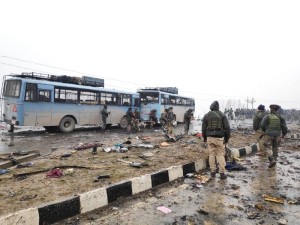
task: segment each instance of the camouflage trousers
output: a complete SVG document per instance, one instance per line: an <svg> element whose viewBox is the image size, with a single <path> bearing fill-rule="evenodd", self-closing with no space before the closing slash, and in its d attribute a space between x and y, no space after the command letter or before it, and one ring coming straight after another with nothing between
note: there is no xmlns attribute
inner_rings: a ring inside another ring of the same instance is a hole
<svg viewBox="0 0 300 225"><path fill-rule="evenodd" d="M167 125L167 130L168 134L173 134L173 126L172 122L168 122Z"/></svg>
<svg viewBox="0 0 300 225"><path fill-rule="evenodd" d="M255 131L255 137L258 142L257 141L260 150L263 151L265 151L265 147L264 145L263 138L260 138L263 133L262 130L259 130Z"/></svg>
<svg viewBox="0 0 300 225"><path fill-rule="evenodd" d="M265 135L267 136L264 136L263 141L264 146L266 150L268 158L269 157L271 157L276 159L278 156L278 144L280 140L280 136L273 137L269 136Z"/></svg>
<svg viewBox="0 0 300 225"><path fill-rule="evenodd" d="M207 138L207 142L209 153L209 163L211 171L211 172L215 172L216 170L216 161L219 165L219 172L224 174L225 170L226 163L225 158L225 151L224 138L208 137Z"/></svg>

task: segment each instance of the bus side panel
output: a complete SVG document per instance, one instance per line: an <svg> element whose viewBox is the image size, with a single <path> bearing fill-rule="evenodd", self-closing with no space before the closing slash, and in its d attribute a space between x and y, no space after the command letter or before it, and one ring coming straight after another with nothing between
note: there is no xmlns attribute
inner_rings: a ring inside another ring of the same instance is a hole
<svg viewBox="0 0 300 225"><path fill-rule="evenodd" d="M99 125L100 123L100 110L99 105L87 105L83 104L78 106L79 118L78 125Z"/></svg>
<svg viewBox="0 0 300 225"><path fill-rule="evenodd" d="M107 124L119 124L123 116L126 115L127 109L128 111L128 106L108 106L108 112L112 112L111 113L108 117L107 120ZM102 124L102 119L101 122Z"/></svg>
<svg viewBox="0 0 300 225"><path fill-rule="evenodd" d="M102 123L101 120L102 122L101 113L100 114L101 107L98 105L93 105L88 108L90 108L89 113L89 124L94 125L98 125L98 126Z"/></svg>
<svg viewBox="0 0 300 225"><path fill-rule="evenodd" d="M37 109L37 102L25 102L25 100L23 104L24 120L24 126L36 126L37 124L37 115L36 117Z"/></svg>
<svg viewBox="0 0 300 225"><path fill-rule="evenodd" d="M52 104L54 103L48 102L39 102L37 106L37 121L36 125L39 126L51 126L52 124Z"/></svg>
<svg viewBox="0 0 300 225"><path fill-rule="evenodd" d="M52 107L52 121L51 125L54 126L59 126L61 120L66 116L70 116L74 117L78 124L80 125L80 115L79 111L78 104L72 104L54 103Z"/></svg>

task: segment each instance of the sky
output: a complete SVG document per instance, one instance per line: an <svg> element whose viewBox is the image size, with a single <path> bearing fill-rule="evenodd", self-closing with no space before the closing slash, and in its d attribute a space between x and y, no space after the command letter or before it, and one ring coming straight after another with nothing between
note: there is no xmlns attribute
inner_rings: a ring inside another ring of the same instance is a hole
<svg viewBox="0 0 300 225"><path fill-rule="evenodd" d="M24 1L8 0L0 0L0 75L25 72L40 72L49 74L79 76L91 76L105 79L105 87L135 91L139 88L148 87L177 87L182 95L196 98L195 114L200 116L209 111L210 104L215 100L219 101L222 109L229 105L234 108L245 107L252 108L256 109L259 104L264 104L267 109L270 104L278 104L284 109L294 108L300 110L300 1L253 0L249 1L203 1L153 0L149 1L139 0L116 1L86 0L53 0L49 1L29 0Z"/></svg>

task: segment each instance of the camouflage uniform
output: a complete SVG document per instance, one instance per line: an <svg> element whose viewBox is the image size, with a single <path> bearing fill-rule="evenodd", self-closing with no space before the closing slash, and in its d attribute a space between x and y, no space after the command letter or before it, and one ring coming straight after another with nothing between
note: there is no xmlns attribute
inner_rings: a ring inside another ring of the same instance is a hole
<svg viewBox="0 0 300 225"><path fill-rule="evenodd" d="M259 148L260 150L264 150L263 140L262 139L263 133L260 126L261 124L261 122L265 115L267 115L267 112L265 110L265 106L263 105L259 105L257 110L253 117L253 129L255 132L255 137L258 142Z"/></svg>
<svg viewBox="0 0 300 225"><path fill-rule="evenodd" d="M226 163L225 158L225 144L229 141L230 135L230 128L227 117L219 110L219 104L216 100L211 104L210 109L211 111L206 114L203 118L202 125L202 133L204 142L207 142L209 153L209 163L211 171L211 176L215 178L216 168L216 158L219 165L220 179L226 179L225 170Z"/></svg>
<svg viewBox="0 0 300 225"><path fill-rule="evenodd" d="M284 138L284 137L287 133L287 128L286 123L284 118L280 116L277 112L280 107L281 106L275 105L270 105L270 110L271 110L270 114L266 115L263 119L261 123L261 128L265 135L264 138L264 144L267 149L267 154L270 162L269 167L272 167L276 165L276 160L278 156L278 143L281 137Z"/></svg>
<svg viewBox="0 0 300 225"><path fill-rule="evenodd" d="M167 119L168 118L167 122L167 126L168 134L173 134L173 122L174 118L173 107L169 107L168 111L168 115Z"/></svg>
<svg viewBox="0 0 300 225"><path fill-rule="evenodd" d="M184 125L185 123L184 130L185 134L188 134L189 129L191 120L193 117L193 109L190 109L186 111L184 115Z"/></svg>
<svg viewBox="0 0 300 225"><path fill-rule="evenodd" d="M111 113L107 111L107 107L105 104L102 110L101 109L102 121L102 130L105 130L107 121L106 122L108 115Z"/></svg>

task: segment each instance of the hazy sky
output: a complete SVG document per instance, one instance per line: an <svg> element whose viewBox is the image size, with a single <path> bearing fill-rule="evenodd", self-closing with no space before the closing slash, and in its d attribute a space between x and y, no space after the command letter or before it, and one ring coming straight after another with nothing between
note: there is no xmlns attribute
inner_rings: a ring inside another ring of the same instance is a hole
<svg viewBox="0 0 300 225"><path fill-rule="evenodd" d="M284 108L300 108L300 1L242 1L175 1L154 0L148 1L139 0L135 1L82 1L71 0L31 1L0 0L0 75L32 71L79 76L84 75L96 76L105 79L105 87L122 88L134 91L139 87L166 86L178 87L180 94L196 97L196 114L207 112L212 101L219 100L222 105L229 99L240 102L246 108L246 98L255 99L254 108L263 103L267 106L272 103L280 104Z"/></svg>

